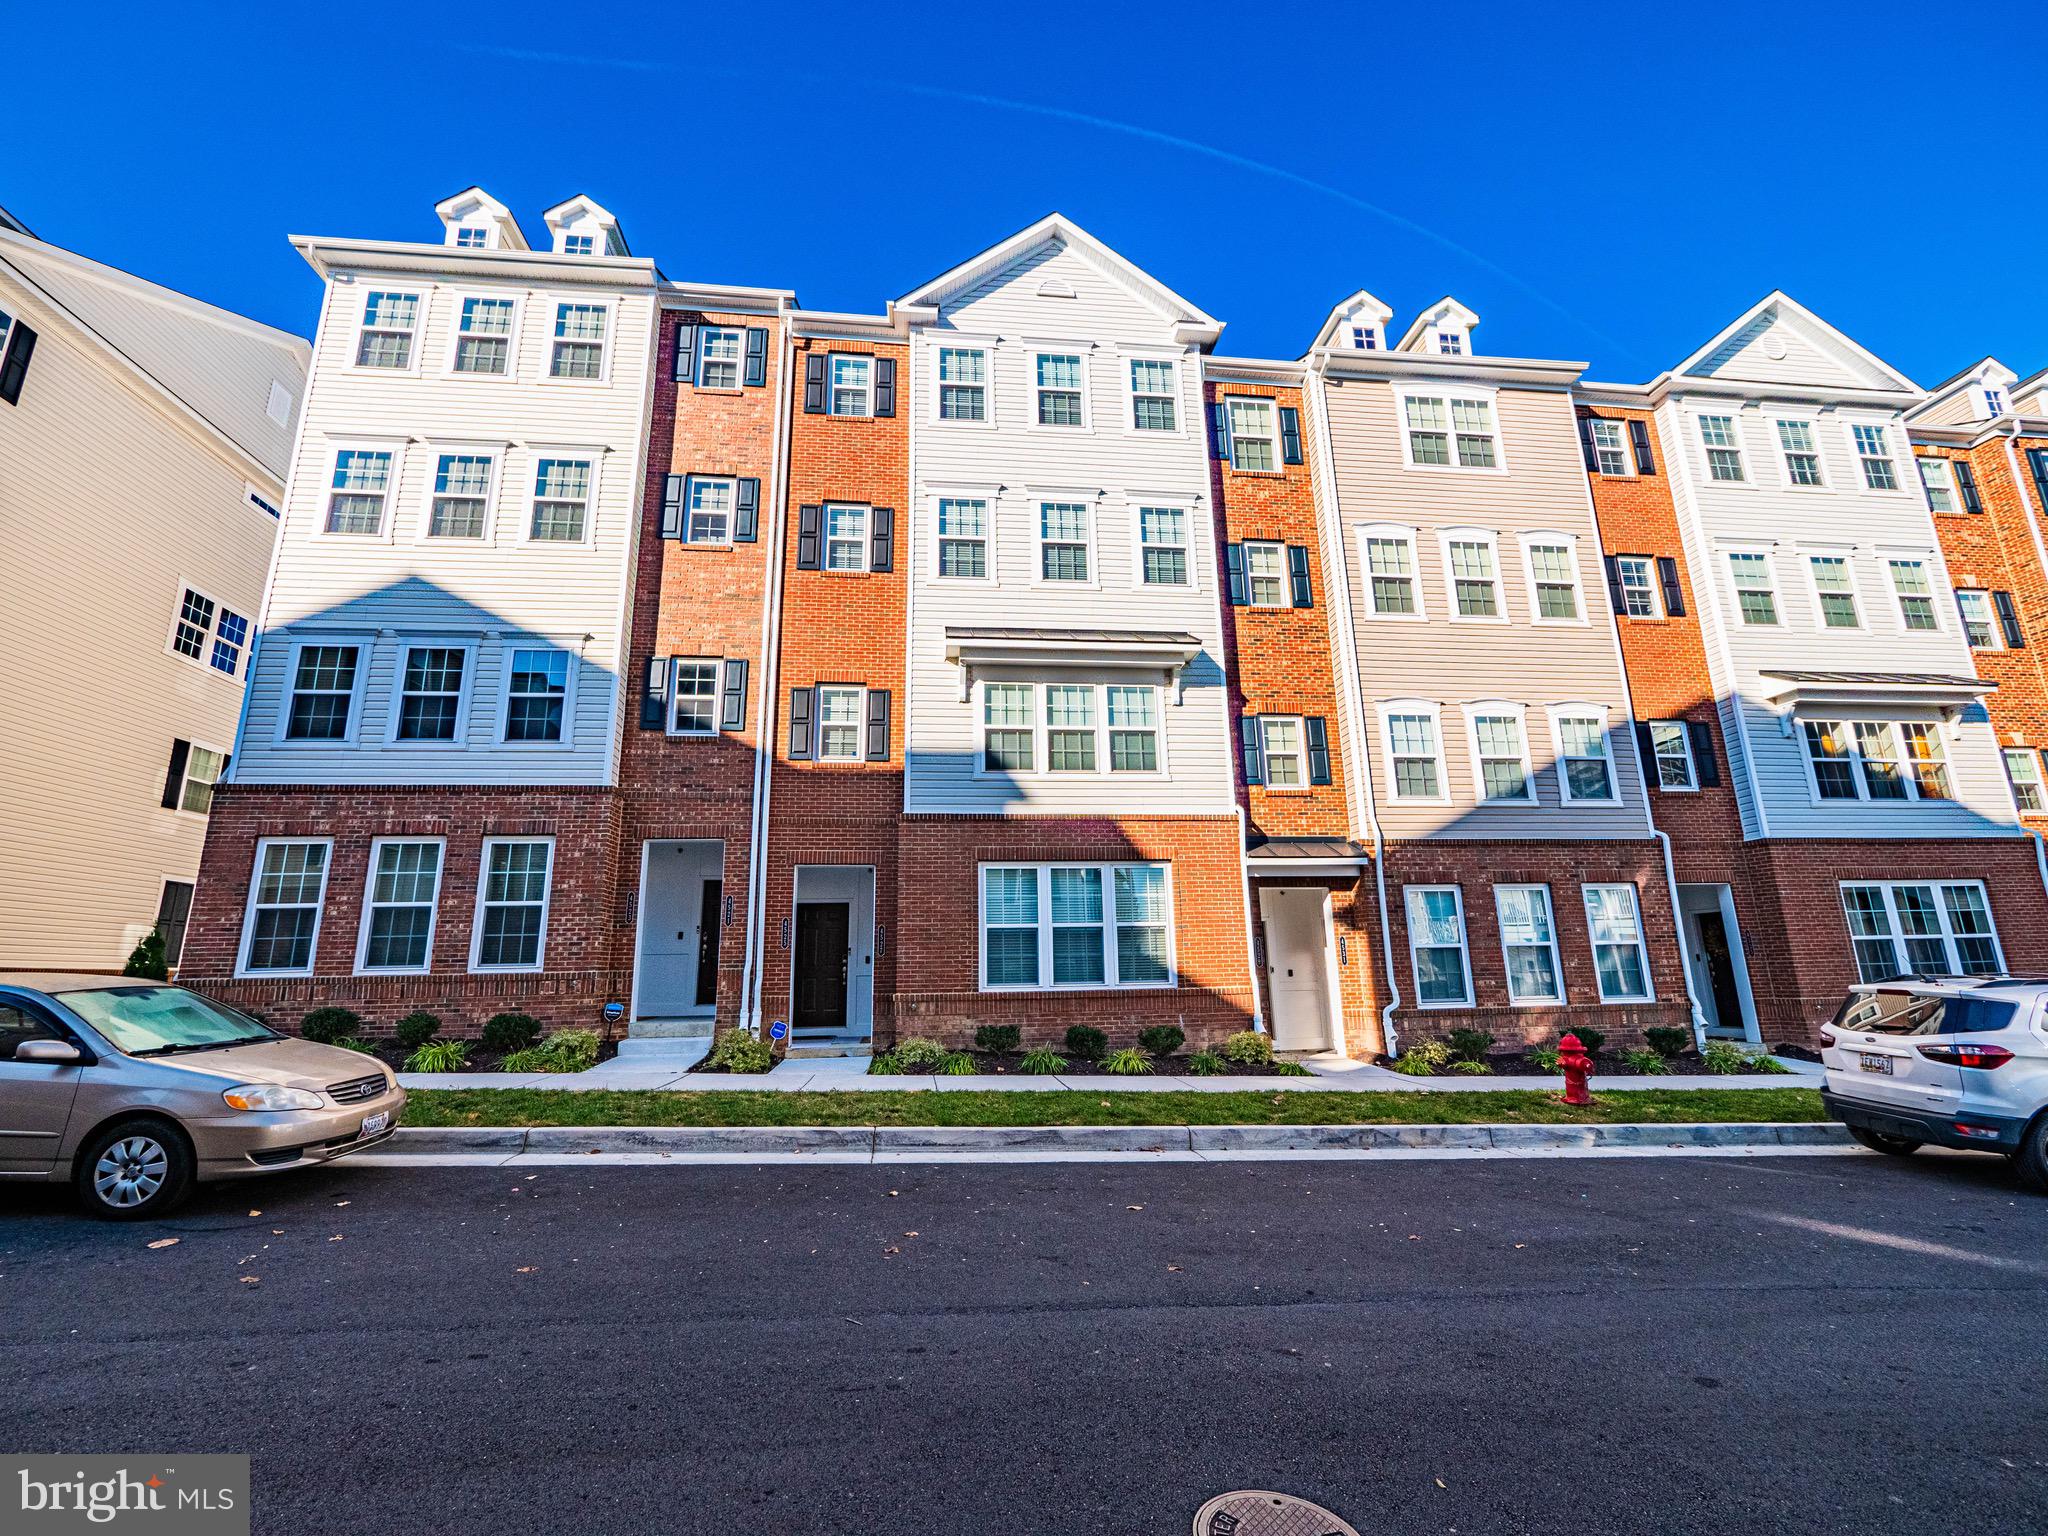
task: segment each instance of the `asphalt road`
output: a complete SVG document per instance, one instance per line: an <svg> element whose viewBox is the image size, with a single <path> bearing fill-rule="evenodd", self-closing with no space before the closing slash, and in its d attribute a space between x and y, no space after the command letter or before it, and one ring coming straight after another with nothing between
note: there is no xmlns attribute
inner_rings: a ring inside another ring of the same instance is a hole
<svg viewBox="0 0 2048 1536"><path fill-rule="evenodd" d="M1322 1501L1365 1533L1668 1532L2038 1533L2048 1527L2048 1200L2021 1194L1996 1160L1929 1157L1117 1165L479 1169L346 1168L204 1194L167 1224L113 1227L77 1217L54 1191L0 1190L0 1450L253 1452L256 1529L286 1533L651 1532L1184 1533L1204 1498L1230 1488L1269 1487Z"/></svg>

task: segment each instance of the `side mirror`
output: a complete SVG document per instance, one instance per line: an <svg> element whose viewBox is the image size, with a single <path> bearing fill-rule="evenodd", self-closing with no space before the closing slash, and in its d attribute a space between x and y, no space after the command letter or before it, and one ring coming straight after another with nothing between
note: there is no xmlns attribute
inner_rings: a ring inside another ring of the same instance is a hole
<svg viewBox="0 0 2048 1536"><path fill-rule="evenodd" d="M83 1058L77 1047L70 1042L54 1039L31 1039L17 1044L13 1057L14 1061L56 1065L80 1063Z"/></svg>

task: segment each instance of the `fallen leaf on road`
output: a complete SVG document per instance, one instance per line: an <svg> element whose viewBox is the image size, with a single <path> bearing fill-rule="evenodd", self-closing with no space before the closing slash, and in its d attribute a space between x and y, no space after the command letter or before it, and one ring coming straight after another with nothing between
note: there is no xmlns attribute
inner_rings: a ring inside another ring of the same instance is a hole
<svg viewBox="0 0 2048 1536"><path fill-rule="evenodd" d="M1415 1234L1410 1234L1408 1240L1413 1241L1419 1241L1419 1235Z"/></svg>
<svg viewBox="0 0 2048 1536"><path fill-rule="evenodd" d="M1127 1205L1125 1209L1128 1211L1141 1211L1144 1207L1138 1203L1131 1205Z"/></svg>
<svg viewBox="0 0 2048 1536"><path fill-rule="evenodd" d="M348 1206L351 1202L347 1200L335 1201L334 1203L337 1207Z"/></svg>
<svg viewBox="0 0 2048 1536"><path fill-rule="evenodd" d="M177 1238L164 1238L148 1242L147 1247L153 1250L165 1248L175 1245L182 1240Z"/></svg>
<svg viewBox="0 0 2048 1536"><path fill-rule="evenodd" d="M344 1240L343 1236L339 1235L329 1237L328 1241L333 1242L339 1242Z"/></svg>
<svg viewBox="0 0 2048 1536"><path fill-rule="evenodd" d="M1166 1269L1170 1272L1182 1272L1183 1267L1175 1264L1169 1264Z"/></svg>
<svg viewBox="0 0 2048 1536"><path fill-rule="evenodd" d="M1441 1478L1437 1478L1433 1480L1439 1488L1447 1488L1447 1486Z"/></svg>
<svg viewBox="0 0 2048 1536"><path fill-rule="evenodd" d="M896 1246L888 1246L883 1251L885 1256L894 1256L900 1253L900 1247Z"/></svg>
<svg viewBox="0 0 2048 1536"><path fill-rule="evenodd" d="M253 1285L260 1284L260 1277L252 1275L247 1275L240 1277L240 1283L247 1285Z"/></svg>
<svg viewBox="0 0 2048 1536"><path fill-rule="evenodd" d="M897 1197L899 1192L894 1189L892 1189L887 1192L888 1196L892 1198Z"/></svg>
<svg viewBox="0 0 2048 1536"><path fill-rule="evenodd" d="M285 1229L272 1229L272 1235L283 1235Z"/></svg>
<svg viewBox="0 0 2048 1536"><path fill-rule="evenodd" d="M918 1238L921 1234L913 1229L904 1233L904 1237L909 1238Z"/></svg>
<svg viewBox="0 0 2048 1536"><path fill-rule="evenodd" d="M259 1210L251 1210L248 1214L250 1218L260 1217L263 1213Z"/></svg>
<svg viewBox="0 0 2048 1536"><path fill-rule="evenodd" d="M522 1274L528 1274L537 1272L539 1266L528 1266L515 1269L515 1273Z"/></svg>

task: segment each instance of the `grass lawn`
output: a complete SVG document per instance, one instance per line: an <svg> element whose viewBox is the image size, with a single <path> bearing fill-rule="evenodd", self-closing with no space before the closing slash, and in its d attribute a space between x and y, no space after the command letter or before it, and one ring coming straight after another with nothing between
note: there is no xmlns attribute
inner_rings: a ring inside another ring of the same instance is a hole
<svg viewBox="0 0 2048 1536"><path fill-rule="evenodd" d="M1081 1091L882 1091L844 1092L591 1090L412 1090L403 1123L416 1127L663 1126L938 1126L1344 1124L1811 1122L1825 1120L1818 1092L1803 1088L1750 1090L1625 1090L1596 1095L1592 1106L1572 1109L1545 1090L1405 1093L1291 1091L1098 1093Z"/></svg>

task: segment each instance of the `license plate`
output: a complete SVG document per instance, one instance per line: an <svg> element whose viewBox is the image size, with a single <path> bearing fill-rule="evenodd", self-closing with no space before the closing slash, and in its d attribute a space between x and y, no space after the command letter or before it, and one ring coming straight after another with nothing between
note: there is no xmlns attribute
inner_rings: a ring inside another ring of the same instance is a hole
<svg viewBox="0 0 2048 1536"><path fill-rule="evenodd" d="M1894 1062L1889 1056L1864 1053L1859 1055L1860 1066L1863 1071L1883 1075L1894 1075Z"/></svg>
<svg viewBox="0 0 2048 1536"><path fill-rule="evenodd" d="M390 1111L386 1111L367 1117L361 1124L360 1135L365 1137L377 1135L385 1130L390 1120Z"/></svg>

